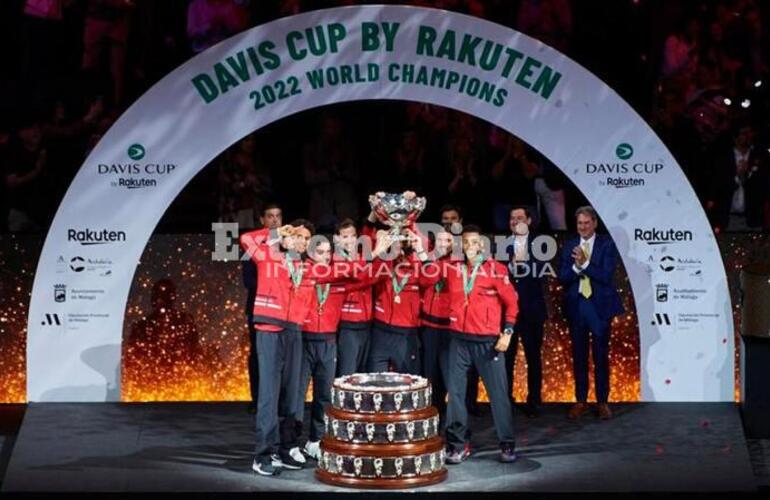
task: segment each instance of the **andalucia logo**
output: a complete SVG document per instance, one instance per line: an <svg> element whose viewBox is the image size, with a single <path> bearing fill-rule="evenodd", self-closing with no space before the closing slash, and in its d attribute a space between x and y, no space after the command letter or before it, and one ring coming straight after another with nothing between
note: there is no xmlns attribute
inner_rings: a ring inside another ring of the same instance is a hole
<svg viewBox="0 0 770 500"><path fill-rule="evenodd" d="M620 143L617 147L615 152L618 158L622 160L627 160L632 157L634 152L633 148L630 144L626 143Z"/></svg>
<svg viewBox="0 0 770 500"><path fill-rule="evenodd" d="M132 144L128 149L127 153L130 158L135 161L138 161L144 158L146 152L144 147L140 144Z"/></svg>

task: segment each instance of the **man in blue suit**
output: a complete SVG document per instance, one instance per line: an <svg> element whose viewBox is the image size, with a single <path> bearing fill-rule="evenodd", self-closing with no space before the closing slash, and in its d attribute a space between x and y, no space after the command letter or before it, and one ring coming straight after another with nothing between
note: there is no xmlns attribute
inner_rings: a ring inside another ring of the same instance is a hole
<svg viewBox="0 0 770 500"><path fill-rule="evenodd" d="M607 403L610 390L609 383L609 346L612 318L624 311L614 283L617 258L616 248L610 237L597 234L596 229L598 222L597 214L591 206L585 206L576 211L578 238L568 240L561 253L559 279L564 287L565 311L570 330L574 368L576 404L569 411L569 418L575 420L588 410L587 400L588 388L588 349L590 337L594 366L595 384L598 415L604 420L611 418L612 414Z"/></svg>
<svg viewBox="0 0 770 500"><path fill-rule="evenodd" d="M536 236L530 231L532 221L530 209L526 206L516 206L509 212L509 225L512 235L507 250L509 258L508 266L510 277L518 294L519 318L514 328L514 338L511 339L512 345L505 354L510 396L513 388L513 377L519 337L521 339L527 365L527 399L522 411L529 417L536 417L539 413L539 407L541 403L542 373L541 351L543 339L543 328L547 315L541 274L545 263L533 258L532 243Z"/></svg>

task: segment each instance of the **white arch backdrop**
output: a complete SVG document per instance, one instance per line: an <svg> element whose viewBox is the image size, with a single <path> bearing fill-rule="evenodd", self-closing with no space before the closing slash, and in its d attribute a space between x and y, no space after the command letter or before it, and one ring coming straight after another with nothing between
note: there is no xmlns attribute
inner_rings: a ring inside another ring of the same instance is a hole
<svg viewBox="0 0 770 500"><path fill-rule="evenodd" d="M221 151L251 132L298 111L346 101L395 99L431 103L474 115L519 136L561 168L597 209L616 243L630 278L640 324L643 401L727 401L733 398L733 336L730 299L723 264L715 238L694 192L671 154L641 117L602 81L558 51L507 27L457 13L417 7L369 5L315 11L280 19L243 32L201 53L162 79L124 113L88 157L69 188L50 229L37 267L28 319L27 384L29 401L119 401L120 348L126 300L137 264L159 218L186 184ZM318 86L318 69L324 77L323 87Z"/></svg>

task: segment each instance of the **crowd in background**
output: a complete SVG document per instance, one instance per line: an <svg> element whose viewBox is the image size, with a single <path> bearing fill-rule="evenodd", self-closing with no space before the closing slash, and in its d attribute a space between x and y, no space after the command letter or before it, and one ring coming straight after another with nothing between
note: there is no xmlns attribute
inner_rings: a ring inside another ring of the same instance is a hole
<svg viewBox="0 0 770 500"><path fill-rule="evenodd" d="M555 165L517 138L469 115L426 104L363 102L304 112L249 135L222 154L185 189L160 223L159 232L207 232L212 221L235 221L252 228L264 203L281 202L288 214L308 216L324 232L344 218L366 215L366 195L374 191L413 189L430 200L425 218L436 218L439 206L454 202L466 208L465 219L489 231L505 230L511 205L526 204L534 207L541 230L565 230L571 223L573 208L585 204L582 196ZM559 49L604 79L652 125L684 169L715 228L722 230L770 230L770 109L768 68L770 8L757 0L679 1L649 0L572 1L568 0L419 0L414 4L460 11L518 29ZM69 183L86 156L121 113L147 89L189 57L244 29L284 16L315 9L359 2L294 0L4 0L0 5L0 47L5 61L0 90L0 231L45 232Z"/></svg>

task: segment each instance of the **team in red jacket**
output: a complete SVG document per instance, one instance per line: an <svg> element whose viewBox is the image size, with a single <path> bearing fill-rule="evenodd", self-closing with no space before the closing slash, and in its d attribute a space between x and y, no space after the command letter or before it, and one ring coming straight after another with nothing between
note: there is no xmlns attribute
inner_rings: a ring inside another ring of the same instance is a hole
<svg viewBox="0 0 770 500"><path fill-rule="evenodd" d="M335 374L393 371L420 374L424 363L431 380L444 379L450 398L446 413L447 463L458 463L467 458L468 431L465 398L469 368L477 369L488 392L504 461L515 460L511 406L503 353L507 348L518 311L516 294L505 266L485 256L479 229L468 225L462 235L463 258L452 260L453 235L439 232L432 256L438 259L432 262L424 240L412 226L402 232L403 239L395 241L383 231L375 232L373 215L362 231L376 242L372 255L383 255L387 249L395 259L376 260L368 264L356 247L358 233L352 221L343 221L336 230L334 250L329 243L321 243L307 256L307 245L313 229L309 221L299 220L276 231L258 230L242 235L241 246L251 254L260 277L253 306L260 377L254 470L263 475L275 475L278 467L301 469L305 460L296 442L304 411L304 396L311 377L314 385L309 437L304 453L316 459L320 456L319 442L324 431L323 413Z"/></svg>

